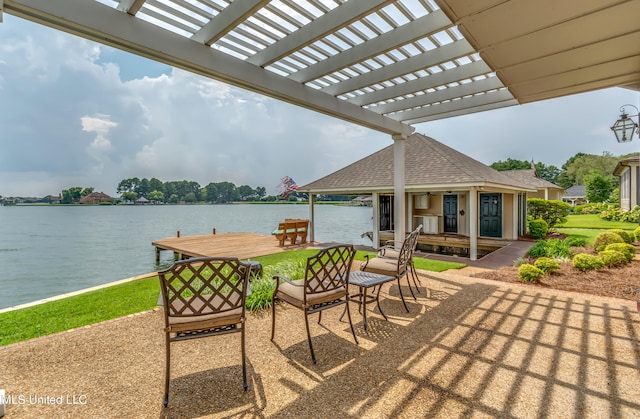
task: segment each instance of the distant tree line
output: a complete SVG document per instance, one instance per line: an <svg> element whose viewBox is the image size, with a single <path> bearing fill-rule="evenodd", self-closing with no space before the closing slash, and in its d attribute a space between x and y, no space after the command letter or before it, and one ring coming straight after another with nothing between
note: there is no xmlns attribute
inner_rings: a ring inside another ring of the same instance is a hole
<svg viewBox="0 0 640 419"><path fill-rule="evenodd" d="M591 202L617 202L618 195L619 179L613 175L613 171L620 160L633 156L635 153L616 157L611 152L605 152L601 155L586 154L580 152L571 157L559 168L552 165L548 166L541 162L535 163L535 168L539 177L565 189L577 185L584 185L587 199ZM532 162L509 158L505 161L494 162L490 166L498 171L532 169Z"/></svg>
<svg viewBox="0 0 640 419"><path fill-rule="evenodd" d="M188 203L199 202L222 203L242 201L258 201L266 196L266 189L262 187L253 188L248 185L237 186L230 182L212 182L204 187L200 186L198 182L184 180L163 182L155 178L150 179L133 177L135 178L124 179L118 184L117 189L123 200L134 201L142 197L152 201L172 203L186 202Z"/></svg>

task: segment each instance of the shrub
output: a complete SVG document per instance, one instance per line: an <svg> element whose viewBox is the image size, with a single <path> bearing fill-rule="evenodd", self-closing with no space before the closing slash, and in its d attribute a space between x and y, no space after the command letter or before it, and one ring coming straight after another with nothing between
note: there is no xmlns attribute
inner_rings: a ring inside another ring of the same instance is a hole
<svg viewBox="0 0 640 419"><path fill-rule="evenodd" d="M545 273L552 273L560 269L558 262L551 258L547 257L541 257L534 262L534 266L538 268Z"/></svg>
<svg viewBox="0 0 640 419"><path fill-rule="evenodd" d="M638 222L638 218L640 215L640 207L636 206L630 211L625 210L616 205L610 204L606 204L606 206L601 206L598 214L599 218L610 221L630 222L634 223Z"/></svg>
<svg viewBox="0 0 640 419"><path fill-rule="evenodd" d="M263 276L260 278L252 280L250 284L251 290L251 294L246 297L246 308L250 311L258 311L270 307L272 303L272 295L275 288L275 282L271 277Z"/></svg>
<svg viewBox="0 0 640 419"><path fill-rule="evenodd" d="M522 282L536 282L545 274L542 270L530 264L522 264L518 269L518 275Z"/></svg>
<svg viewBox="0 0 640 419"><path fill-rule="evenodd" d="M567 219L567 215L571 207L568 203L556 200L546 200L538 198L531 198L527 200L527 214L533 219L543 219L547 224L547 228L553 230L556 225L565 223Z"/></svg>
<svg viewBox="0 0 640 419"><path fill-rule="evenodd" d="M569 242L564 240L554 239L550 239L546 241L546 256L554 258L569 257L572 255L569 249Z"/></svg>
<svg viewBox="0 0 640 419"><path fill-rule="evenodd" d="M541 219L534 219L529 222L529 231L531 236L535 239L541 239L545 237L548 231L549 225L545 220Z"/></svg>
<svg viewBox="0 0 640 419"><path fill-rule="evenodd" d="M608 231L617 234L622 238L625 243L631 244L634 240L634 235L633 233L626 230L620 229L612 229Z"/></svg>
<svg viewBox="0 0 640 419"><path fill-rule="evenodd" d="M634 257L636 253L636 249L633 245L625 243L614 243L606 246L604 250L607 251L617 251L623 253L627 261L630 262Z"/></svg>
<svg viewBox="0 0 640 419"><path fill-rule="evenodd" d="M634 231L635 240L638 241L640 241L640 226L638 227L636 227L636 229Z"/></svg>
<svg viewBox="0 0 640 419"><path fill-rule="evenodd" d="M563 241L565 241L568 247L582 247L586 246L587 242L585 238L581 237L571 236L572 237L568 237Z"/></svg>
<svg viewBox="0 0 640 419"><path fill-rule="evenodd" d="M604 250L607 245L614 243L624 243L624 241L618 234L610 232L604 232L597 235L594 240L593 246L595 251L598 252Z"/></svg>
<svg viewBox="0 0 640 419"><path fill-rule="evenodd" d="M536 258L544 257L559 258L571 257L571 253L569 249L569 242L565 240L553 239L547 240L540 240L528 251L527 255Z"/></svg>
<svg viewBox="0 0 640 419"><path fill-rule="evenodd" d="M545 240L538 240L527 253L527 256L531 257L536 258L547 256L546 251L546 244Z"/></svg>
<svg viewBox="0 0 640 419"><path fill-rule="evenodd" d="M617 267L622 266L628 263L628 261L624 253L614 250L605 250L601 252L600 251L599 255L602 259L605 266L610 267Z"/></svg>
<svg viewBox="0 0 640 419"><path fill-rule="evenodd" d="M513 266L518 267L524 264L529 262L529 260L527 258L521 257L513 261Z"/></svg>
<svg viewBox="0 0 640 419"><path fill-rule="evenodd" d="M572 266L575 268L583 271L600 269L604 267L604 262L599 256L582 253L575 255L572 261Z"/></svg>

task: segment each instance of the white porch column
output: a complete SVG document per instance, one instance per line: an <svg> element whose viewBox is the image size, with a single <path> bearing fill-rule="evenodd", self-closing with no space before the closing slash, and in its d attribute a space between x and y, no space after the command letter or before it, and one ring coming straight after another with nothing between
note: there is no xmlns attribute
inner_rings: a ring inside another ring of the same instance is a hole
<svg viewBox="0 0 640 419"><path fill-rule="evenodd" d="M372 246L377 249L379 247L380 239L380 221L379 216L380 218L379 207L379 192L373 192L372 195L373 218L372 241Z"/></svg>
<svg viewBox="0 0 640 419"><path fill-rule="evenodd" d="M469 198L469 229L470 247L469 252L470 260L474 261L477 260L477 250L478 228L479 215L478 208L478 191L476 187L472 187L470 191Z"/></svg>
<svg viewBox="0 0 640 419"><path fill-rule="evenodd" d="M309 230L310 228L309 235L309 241L314 243L315 239L314 233L315 231L314 210L314 195L310 193L309 194Z"/></svg>
<svg viewBox="0 0 640 419"><path fill-rule="evenodd" d="M512 228L513 233L512 234L512 240L517 240L518 238L519 217L518 204L518 193L514 193L513 195L512 193L512 215L513 219Z"/></svg>
<svg viewBox="0 0 640 419"><path fill-rule="evenodd" d="M401 243L405 240L406 222L405 199L405 145L407 136L402 134L394 134L392 138L394 142L393 146L394 162L394 239L397 243Z"/></svg>

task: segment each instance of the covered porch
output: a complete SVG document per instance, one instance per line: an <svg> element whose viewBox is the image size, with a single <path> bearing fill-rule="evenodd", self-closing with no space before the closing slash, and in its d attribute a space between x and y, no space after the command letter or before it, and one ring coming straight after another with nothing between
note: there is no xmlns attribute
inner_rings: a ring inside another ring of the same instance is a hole
<svg viewBox="0 0 640 419"><path fill-rule="evenodd" d="M297 310L281 309L277 316L291 327L276 334L276 344L269 342L271 315L251 314L247 321L248 391L242 389L238 336L219 337L214 345L203 338L181 342L173 364L172 399L168 409L162 408L164 342L162 311L155 310L0 348L3 364L0 384L9 395L62 396L65 403L8 404L6 417L97 417L106 418L179 417L192 418L251 417L273 418L350 417L444 418L459 417L635 417L640 411L640 381L637 350L638 319L634 301L618 300L465 277L451 272L437 273L418 271L422 285L416 301L409 300L411 313L404 311L395 284L385 284L382 303L388 322L376 311L370 312L367 332L362 328L362 315L352 310L360 345L354 343L347 323L339 322L340 312L326 312L320 325L310 321L319 363L313 364L309 356L302 316Z"/></svg>

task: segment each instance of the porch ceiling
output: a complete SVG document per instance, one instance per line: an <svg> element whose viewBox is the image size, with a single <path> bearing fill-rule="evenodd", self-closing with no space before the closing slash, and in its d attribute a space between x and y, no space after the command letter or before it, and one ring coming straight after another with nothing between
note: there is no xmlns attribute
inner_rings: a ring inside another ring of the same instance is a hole
<svg viewBox="0 0 640 419"><path fill-rule="evenodd" d="M640 0L319 0L0 0L0 12L8 13L161 62L383 132L409 134L413 124L616 86L640 90Z"/></svg>

